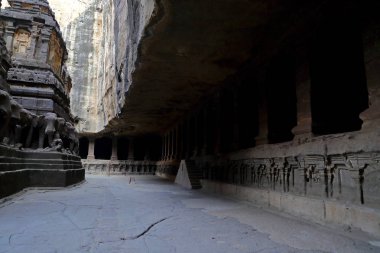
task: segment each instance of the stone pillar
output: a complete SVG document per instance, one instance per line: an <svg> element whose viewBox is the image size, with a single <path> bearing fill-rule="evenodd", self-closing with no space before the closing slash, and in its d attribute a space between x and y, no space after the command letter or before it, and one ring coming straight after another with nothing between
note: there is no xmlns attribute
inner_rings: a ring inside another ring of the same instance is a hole
<svg viewBox="0 0 380 253"><path fill-rule="evenodd" d="M233 102L233 127L232 146L232 150L234 151L239 149L240 145L239 140L240 142L239 137L240 133L239 132L239 104L238 91L235 89L233 92L232 96Z"/></svg>
<svg viewBox="0 0 380 253"><path fill-rule="evenodd" d="M165 144L166 142L166 151L165 160L169 160L170 158L170 133L169 131L166 135L166 136L165 140L166 138Z"/></svg>
<svg viewBox="0 0 380 253"><path fill-rule="evenodd" d="M266 96L264 87L260 87L260 90L258 96L259 100L258 103L258 107L259 131L258 135L255 139L257 145L267 144L268 142L268 109Z"/></svg>
<svg viewBox="0 0 380 253"><path fill-rule="evenodd" d="M164 160L164 162L167 158L167 136L165 133L162 138L163 146L163 155L162 160Z"/></svg>
<svg viewBox="0 0 380 253"><path fill-rule="evenodd" d="M215 113L216 114L214 120L215 118L215 133L214 131L215 136L214 141L215 139L214 148L214 152L217 156L218 155L221 153L221 128L222 120L221 95L219 92L214 99Z"/></svg>
<svg viewBox="0 0 380 253"><path fill-rule="evenodd" d="M208 152L208 141L209 137L208 134L209 126L209 124L210 126L208 117L209 111L209 107L207 104L204 108L203 113L203 140L202 151L202 155L206 155Z"/></svg>
<svg viewBox="0 0 380 253"><path fill-rule="evenodd" d="M90 160L95 160L94 149L95 151L95 139L93 138L89 138L88 153L87 158L85 159Z"/></svg>
<svg viewBox="0 0 380 253"><path fill-rule="evenodd" d="M50 33L45 31L43 31L43 33L41 35L41 46L39 54L39 60L40 60L47 63L48 61L49 46L50 38Z"/></svg>
<svg viewBox="0 0 380 253"><path fill-rule="evenodd" d="M14 34L16 29L12 26L13 27L8 26L4 29L6 30L5 33L5 38L4 38L6 42L7 50L10 52L14 51L13 50L12 45L13 47L13 40Z"/></svg>
<svg viewBox="0 0 380 253"><path fill-rule="evenodd" d="M171 160L172 158L172 132L173 131L169 130L168 135L168 142L167 140L168 149L167 160Z"/></svg>
<svg viewBox="0 0 380 253"><path fill-rule="evenodd" d="M128 160L132 160L132 162L135 158L134 153L134 139L133 137L129 137L129 141L128 154Z"/></svg>
<svg viewBox="0 0 380 253"><path fill-rule="evenodd" d="M171 157L170 155L171 160L174 160L175 158L175 150L176 146L175 148L176 138L176 130L174 127L171 131Z"/></svg>
<svg viewBox="0 0 380 253"><path fill-rule="evenodd" d="M118 160L117 149L117 137L113 137L112 140L112 151L111 160Z"/></svg>
<svg viewBox="0 0 380 253"><path fill-rule="evenodd" d="M179 126L179 148L178 157L181 161L184 157L184 125L182 121Z"/></svg>
<svg viewBox="0 0 380 253"><path fill-rule="evenodd" d="M297 81L296 79L297 84L296 88L297 102L297 126L292 129L292 133L295 135L294 140L299 142L301 139L308 138L312 137L312 119L311 112L310 93L310 89L309 66L305 66L300 70L298 71L297 76Z"/></svg>
<svg viewBox="0 0 380 253"><path fill-rule="evenodd" d="M161 161L164 160L165 154L165 137L163 134L161 137Z"/></svg>
<svg viewBox="0 0 380 253"><path fill-rule="evenodd" d="M199 126L198 127L199 122L198 116L199 112L198 111L194 116L194 134L193 144L192 157L195 157L200 153L198 152L199 144Z"/></svg>
<svg viewBox="0 0 380 253"><path fill-rule="evenodd" d="M179 130L180 128L178 123L177 126L175 128L175 144L174 155L174 159L177 160L179 159L179 148L180 150L179 145Z"/></svg>
<svg viewBox="0 0 380 253"><path fill-rule="evenodd" d="M185 149L184 156L187 160L190 156L190 120L191 119L187 118L184 123L186 127L185 128L184 136L185 138Z"/></svg>

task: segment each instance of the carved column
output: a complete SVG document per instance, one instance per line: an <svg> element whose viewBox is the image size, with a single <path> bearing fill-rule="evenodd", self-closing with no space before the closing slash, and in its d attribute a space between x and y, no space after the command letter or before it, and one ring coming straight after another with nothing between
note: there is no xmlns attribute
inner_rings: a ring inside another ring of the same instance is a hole
<svg viewBox="0 0 380 253"><path fill-rule="evenodd" d="M163 156L162 160L165 160L163 161L167 160L167 134L164 134L163 137Z"/></svg>
<svg viewBox="0 0 380 253"><path fill-rule="evenodd" d="M128 154L128 160L132 160L132 162L135 158L134 153L134 139L133 137L129 137L129 141Z"/></svg>
<svg viewBox="0 0 380 253"><path fill-rule="evenodd" d="M191 134L191 119L190 117L185 120L186 128L185 137L186 135L186 153L185 155L186 159L190 158L191 154L191 142L190 140L191 136L190 132Z"/></svg>
<svg viewBox="0 0 380 253"><path fill-rule="evenodd" d="M239 149L240 145L239 134L240 136L239 129L239 108L238 91L235 89L233 92L232 96L233 102L233 127L232 146L232 150L236 150Z"/></svg>
<svg viewBox="0 0 380 253"><path fill-rule="evenodd" d="M95 151L95 139L93 138L89 138L88 153L87 158L85 159L90 160L95 160L94 149Z"/></svg>
<svg viewBox="0 0 380 253"><path fill-rule="evenodd" d="M167 135L167 160L170 160L171 158L171 131L169 131Z"/></svg>
<svg viewBox="0 0 380 253"><path fill-rule="evenodd" d="M40 60L47 63L48 61L49 44L50 40L51 31L46 31L46 29L42 29L41 33L41 45L40 52L39 56L38 56Z"/></svg>
<svg viewBox="0 0 380 253"><path fill-rule="evenodd" d="M111 160L118 160L117 149L117 137L113 137L112 140L112 151Z"/></svg>
<svg viewBox="0 0 380 253"><path fill-rule="evenodd" d="M33 58L35 57L34 52L35 54L36 47L36 43L38 39L39 35L38 34L38 27L35 23L32 27L31 37L30 44L30 45L27 51L28 57Z"/></svg>
<svg viewBox="0 0 380 253"><path fill-rule="evenodd" d="M171 157L170 155L171 160L174 160L175 158L176 140L176 130L174 127L171 131Z"/></svg>
<svg viewBox="0 0 380 253"><path fill-rule="evenodd" d="M181 126L182 129L181 134L181 159L185 159L186 157L187 148L186 150L187 144L187 139L186 135L187 129L186 121L182 121Z"/></svg>
<svg viewBox="0 0 380 253"><path fill-rule="evenodd" d="M174 159L177 160L179 159L179 148L180 150L179 143L179 138L180 134L179 133L180 127L178 123L177 126L175 128L175 146L174 155Z"/></svg>
<svg viewBox="0 0 380 253"><path fill-rule="evenodd" d="M169 131L167 135L167 160L171 160L171 155L172 157L171 152L172 152L171 149L172 145L170 144L172 144L171 140L172 136L171 135L171 131Z"/></svg>
<svg viewBox="0 0 380 253"><path fill-rule="evenodd" d="M164 136L165 135L161 136L161 160L164 160L165 152L165 140Z"/></svg>
<svg viewBox="0 0 380 253"><path fill-rule="evenodd" d="M11 26L7 26L5 31L5 38L4 38L6 42L7 50L10 52L14 51L12 49L13 39L15 31L15 27Z"/></svg>
<svg viewBox="0 0 380 253"><path fill-rule="evenodd" d="M199 152L198 153L199 141L199 131L198 127L199 121L198 116L199 112L198 112L194 114L194 118L193 131L193 144L192 157L196 157L197 156Z"/></svg>
<svg viewBox="0 0 380 253"><path fill-rule="evenodd" d="M178 123L178 128L177 137L178 135L177 142L177 159L180 160L182 159L182 148L183 140L183 136L182 131L183 133L183 126L181 122L179 125Z"/></svg>
<svg viewBox="0 0 380 253"><path fill-rule="evenodd" d="M208 117L209 111L209 107L210 106L206 105L203 110L203 129L203 141L202 150L202 154L205 155L208 153L208 141L209 135L208 137L209 124L210 126Z"/></svg>
<svg viewBox="0 0 380 253"><path fill-rule="evenodd" d="M221 132L222 116L221 99L221 95L219 92L214 99L215 113L216 114L214 120L215 118L215 130L214 134L215 136L214 141L215 139L214 146L214 152L217 156L218 155L221 153Z"/></svg>
<svg viewBox="0 0 380 253"><path fill-rule="evenodd" d="M309 66L304 66L297 74L297 84L296 88L297 102L297 126L292 129L292 132L295 136L295 140L300 140L300 139L312 137L312 118L311 114L310 91L310 85L309 70Z"/></svg>

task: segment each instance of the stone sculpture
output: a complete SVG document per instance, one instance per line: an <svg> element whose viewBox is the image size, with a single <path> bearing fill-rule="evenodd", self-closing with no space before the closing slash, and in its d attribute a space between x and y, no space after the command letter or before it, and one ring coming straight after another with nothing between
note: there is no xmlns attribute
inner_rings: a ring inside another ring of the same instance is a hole
<svg viewBox="0 0 380 253"><path fill-rule="evenodd" d="M21 109L20 114L20 121L18 126L16 130L16 138L15 140L16 146L20 147L24 146L23 139L23 138L27 137L27 135L32 123L32 119L33 117L32 113L25 109Z"/></svg>
<svg viewBox="0 0 380 253"><path fill-rule="evenodd" d="M56 131L56 129L57 115L54 113L46 113L45 117L44 115L43 121L42 128L40 128L39 141L39 148L44 148L44 144L46 137L47 139L49 148L50 147L52 147L53 143L54 135Z"/></svg>
<svg viewBox="0 0 380 253"><path fill-rule="evenodd" d="M13 147L15 146L16 142L16 132L18 131L20 119L21 119L20 115L21 107L15 100L11 99L10 104L11 102L11 115L8 128L9 134L8 133L9 139L9 145Z"/></svg>
<svg viewBox="0 0 380 253"><path fill-rule="evenodd" d="M0 89L0 143L2 143L5 136L6 137L8 133L8 126L11 116L11 101L10 103L11 98L9 94L5 91Z"/></svg>
<svg viewBox="0 0 380 253"><path fill-rule="evenodd" d="M67 135L68 143L65 148L69 149L71 153L76 153L78 149L78 141L69 107L70 102L69 93L72 85L70 76L65 65L67 58L67 50L59 26L47 1L32 1L27 4L22 4L18 1L9 1L10 7L3 9L0 14L2 22L0 24L0 143L11 148L40 149L62 152L64 145L62 138ZM12 96L17 97L13 100Z"/></svg>
<svg viewBox="0 0 380 253"><path fill-rule="evenodd" d="M77 133L74 126L69 122L66 122L65 126L66 132L66 136L68 143L68 152L74 154L78 154L79 146L78 134Z"/></svg>

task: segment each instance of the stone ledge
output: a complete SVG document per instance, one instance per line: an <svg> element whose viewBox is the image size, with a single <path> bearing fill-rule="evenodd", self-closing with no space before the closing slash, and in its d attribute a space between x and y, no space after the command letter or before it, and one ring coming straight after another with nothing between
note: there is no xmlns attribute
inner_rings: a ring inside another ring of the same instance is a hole
<svg viewBox="0 0 380 253"><path fill-rule="evenodd" d="M240 200L245 201L268 208L272 208L321 224L326 225L334 224L354 227L380 238L380 210L352 204L349 204L337 201L326 200L295 195L267 190L246 187L206 180L201 180L203 191L220 194Z"/></svg>
<svg viewBox="0 0 380 253"><path fill-rule="evenodd" d="M33 187L64 187L78 183L84 180L85 174L84 169L62 170L47 170L26 169L24 170L20 170L0 173L0 198L6 197L16 193L26 188Z"/></svg>
<svg viewBox="0 0 380 253"><path fill-rule="evenodd" d="M73 155L55 152L43 152L21 151L0 146L0 175L0 199L18 192L29 187L64 187L81 182L86 176L79 157Z"/></svg>

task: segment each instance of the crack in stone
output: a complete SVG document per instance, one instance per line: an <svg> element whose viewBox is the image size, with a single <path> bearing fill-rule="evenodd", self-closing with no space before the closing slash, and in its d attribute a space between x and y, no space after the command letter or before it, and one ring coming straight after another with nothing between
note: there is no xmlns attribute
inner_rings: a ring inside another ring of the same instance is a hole
<svg viewBox="0 0 380 253"><path fill-rule="evenodd" d="M153 227L166 220L170 218L171 217L167 217L165 218L164 218L152 224L141 233L136 236L120 238L122 240L134 240L138 239L143 236L150 231Z"/></svg>
<svg viewBox="0 0 380 253"><path fill-rule="evenodd" d="M14 246L12 244L12 240L13 236L18 235L20 235L24 234L26 230L24 230L20 233L14 233L10 234L8 240L8 245L10 246Z"/></svg>

